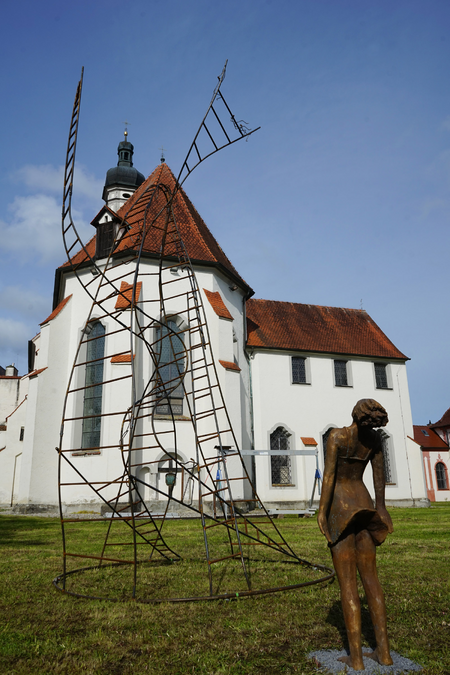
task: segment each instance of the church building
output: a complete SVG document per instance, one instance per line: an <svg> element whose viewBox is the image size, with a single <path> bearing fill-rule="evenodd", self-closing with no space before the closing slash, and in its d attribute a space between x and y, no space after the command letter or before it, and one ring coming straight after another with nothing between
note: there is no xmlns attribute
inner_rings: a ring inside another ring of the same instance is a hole
<svg viewBox="0 0 450 675"><path fill-rule="evenodd" d="M260 499L268 509L301 510L318 501L328 436L332 428L350 425L353 406L362 398L374 398L387 409L390 423L382 429L387 505L428 505L421 456L414 437L406 370L407 357L394 345L364 310L350 309L260 299L235 268L181 187L173 200L173 215L201 295L214 365L233 430L227 441L232 449L236 441ZM22 512L54 511L58 506L57 452L63 415L65 420L64 448L77 472L113 481L121 460L113 448L121 427L113 411L128 409L131 369L143 392L153 366L146 352L126 338L116 325L130 326L133 302L157 315L160 302L157 273L160 265L161 238L156 226L138 238L142 218L157 218L161 205L151 189L157 184L174 191L176 179L164 160L147 179L133 167L133 146L126 138L118 146L119 164L108 171L102 197L106 203L92 221L95 233L84 250L74 251L71 259L56 270L52 313L42 320L40 332L29 343L29 373L21 378L13 367L0 370L0 503ZM163 434L170 418L175 420L182 462L192 473L196 451L185 392L180 386L158 404L154 423ZM142 496L150 509L162 509L161 487L171 466L169 451L142 449L137 474L146 486ZM188 334L191 317L174 293L165 300L165 316L170 317L167 330L179 336L180 351ZM92 492L68 485L63 494L63 507L68 513L99 512L103 506ZM98 304L99 269L104 270L109 259L121 265L120 293L111 293ZM180 283L185 272L174 244L173 251L166 247L167 274L165 283ZM140 245L140 281L133 283L134 265L131 251ZM183 475L176 483L174 495L185 500L189 484ZM168 344L164 326L154 329L161 355ZM82 343L88 315L90 336L83 348ZM92 410L89 423L77 424L87 410ZM373 493L371 477L366 482Z"/></svg>

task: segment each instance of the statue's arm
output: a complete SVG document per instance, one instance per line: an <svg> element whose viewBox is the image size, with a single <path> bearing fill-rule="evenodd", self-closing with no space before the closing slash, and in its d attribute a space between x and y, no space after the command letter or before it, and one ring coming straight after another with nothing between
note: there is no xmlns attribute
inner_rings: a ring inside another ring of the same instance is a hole
<svg viewBox="0 0 450 675"><path fill-rule="evenodd" d="M331 432L327 442L325 467L320 501L318 515L318 525L323 535L331 542L331 538L328 531L327 518L333 497L337 462L339 442L341 429L336 429Z"/></svg>
<svg viewBox="0 0 450 675"><path fill-rule="evenodd" d="M388 528L389 533L393 531L393 526L391 518L385 506L385 480L383 455L381 441L377 433L377 440L374 454L371 460L373 474L373 478L375 494L375 507L382 520Z"/></svg>

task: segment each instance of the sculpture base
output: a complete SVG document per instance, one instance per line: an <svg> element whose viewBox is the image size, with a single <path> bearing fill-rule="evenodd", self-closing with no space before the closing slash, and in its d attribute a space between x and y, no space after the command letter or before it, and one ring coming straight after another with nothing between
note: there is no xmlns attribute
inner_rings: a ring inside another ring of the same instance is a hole
<svg viewBox="0 0 450 675"><path fill-rule="evenodd" d="M423 670L420 665L407 658L402 656L394 651L391 651L391 656L393 661L393 665L385 666L379 664L371 658L363 657L365 669L362 671L357 671L338 660L339 657L344 656L349 654L344 650L321 650L308 653L308 658L316 662L318 668L318 672L335 674L342 673L350 675L355 674L388 675L399 675L403 673L416 672L420 672Z"/></svg>

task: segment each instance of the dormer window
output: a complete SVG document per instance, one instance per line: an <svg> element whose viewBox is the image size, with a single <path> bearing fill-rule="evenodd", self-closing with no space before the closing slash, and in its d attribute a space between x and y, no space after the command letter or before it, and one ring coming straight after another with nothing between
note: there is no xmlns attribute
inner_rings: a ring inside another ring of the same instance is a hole
<svg viewBox="0 0 450 675"><path fill-rule="evenodd" d="M114 223L112 220L101 223L97 226L96 251L96 258L98 259L107 258L111 252L114 242Z"/></svg>

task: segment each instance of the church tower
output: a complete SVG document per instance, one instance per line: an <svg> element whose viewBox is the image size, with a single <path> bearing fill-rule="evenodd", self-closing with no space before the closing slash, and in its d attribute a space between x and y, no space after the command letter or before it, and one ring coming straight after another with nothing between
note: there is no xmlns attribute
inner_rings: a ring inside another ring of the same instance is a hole
<svg viewBox="0 0 450 675"><path fill-rule="evenodd" d="M133 167L133 159L134 147L128 140L128 133L125 129L124 136L124 141L120 142L118 146L118 162L116 167L110 168L107 172L102 197L106 204L112 211L117 212L120 208L131 196L140 185L144 182L145 178L143 174Z"/></svg>

